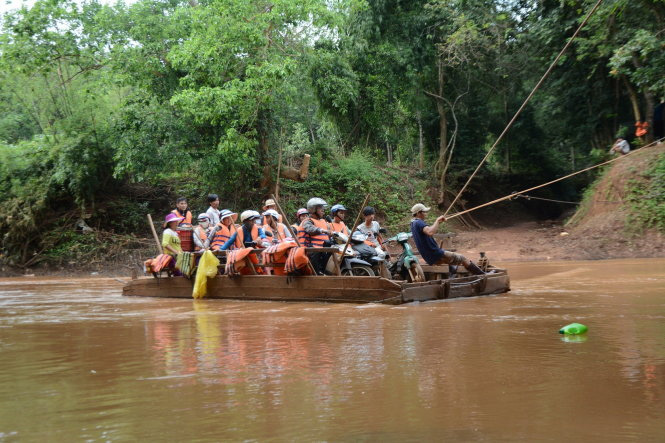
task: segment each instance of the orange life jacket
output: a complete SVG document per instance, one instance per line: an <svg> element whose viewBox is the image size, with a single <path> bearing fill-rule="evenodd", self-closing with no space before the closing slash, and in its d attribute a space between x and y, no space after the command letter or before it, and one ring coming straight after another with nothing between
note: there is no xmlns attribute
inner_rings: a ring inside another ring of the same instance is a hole
<svg viewBox="0 0 665 443"><path fill-rule="evenodd" d="M192 216L191 211L187 210L185 214L184 215L180 213L178 209L175 209L171 211L171 212L180 217L184 217L184 219L183 220L179 222L178 226L180 227L187 226L191 226L192 224Z"/></svg>
<svg viewBox="0 0 665 443"><path fill-rule="evenodd" d="M196 226L194 229L195 233L201 241L205 243L207 239L207 234L205 229L204 229L200 226ZM195 251L200 251L201 249L199 246L194 243L195 249Z"/></svg>
<svg viewBox="0 0 665 443"><path fill-rule="evenodd" d="M262 263L267 266L272 266L276 264L280 264L284 265L286 263L289 250L296 247L295 241L283 241L283 242L270 246L262 251ZM284 266L275 266L273 270L274 275L287 275Z"/></svg>
<svg viewBox="0 0 665 443"><path fill-rule="evenodd" d="M225 274L231 276L240 274L241 275L249 275L253 273L251 268L248 263L249 260L253 265L258 265L258 257L252 252L253 248L239 248L229 252L227 256L227 261L225 267ZM256 274L264 274L263 269L260 267L255 267Z"/></svg>
<svg viewBox="0 0 665 443"><path fill-rule="evenodd" d="M295 247L290 249L289 248L288 256L284 268L284 272L288 275L298 274L305 275L311 275L312 272L308 265L310 261L303 247Z"/></svg>
<svg viewBox="0 0 665 443"><path fill-rule="evenodd" d="M233 234L237 232L236 226L232 224L228 227L220 222L217 226L221 226L219 230L216 233L211 243L211 249L215 251L220 250L221 247L230 239ZM239 235L236 235L236 238L234 242L228 249L230 250L242 247L242 243L239 239Z"/></svg>
<svg viewBox="0 0 665 443"><path fill-rule="evenodd" d="M262 227L265 232L269 232L274 235L273 239L281 242L286 238L290 236L286 227L284 224L277 222L277 229L273 230L269 225L265 224Z"/></svg>
<svg viewBox="0 0 665 443"><path fill-rule="evenodd" d="M304 231L304 224L308 219L312 221L315 226L323 230L329 230L329 227L326 221L322 219L315 219L310 217L307 219L303 220L299 228L298 236L300 241L302 230L302 235L303 241L301 241L301 246L312 247L324 247L324 242L329 241L329 236L326 234L320 234L310 235Z"/></svg>
<svg viewBox="0 0 665 443"><path fill-rule="evenodd" d="M256 248L262 248L261 243L260 245L261 240L259 236L259 230L258 225L254 224L251 229L251 239L256 242ZM239 241L240 246L237 247L243 248L245 247L244 242L244 230L242 226L237 230L238 233L236 239L237 243Z"/></svg>
<svg viewBox="0 0 665 443"><path fill-rule="evenodd" d="M649 123L645 121L646 122L641 122L639 121L635 123L636 130L635 134L638 138L639 137L646 135L648 131Z"/></svg>
<svg viewBox="0 0 665 443"><path fill-rule="evenodd" d="M341 222L337 223L333 221L332 224L332 228L333 232L336 232L341 233L348 236L349 234L349 230L348 228L342 220Z"/></svg>

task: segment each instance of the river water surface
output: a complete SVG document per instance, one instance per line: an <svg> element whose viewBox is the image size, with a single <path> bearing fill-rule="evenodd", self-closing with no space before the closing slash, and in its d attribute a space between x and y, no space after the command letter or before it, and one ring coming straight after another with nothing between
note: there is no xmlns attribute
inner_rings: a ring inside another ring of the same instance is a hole
<svg viewBox="0 0 665 443"><path fill-rule="evenodd" d="M508 264L513 291L504 295L398 306L178 300L121 297L121 284L112 279L0 279L0 441L241 440L353 441L516 440L665 441L665 259L585 262ZM556 333L560 327L576 320L589 326L587 335L567 338Z"/></svg>

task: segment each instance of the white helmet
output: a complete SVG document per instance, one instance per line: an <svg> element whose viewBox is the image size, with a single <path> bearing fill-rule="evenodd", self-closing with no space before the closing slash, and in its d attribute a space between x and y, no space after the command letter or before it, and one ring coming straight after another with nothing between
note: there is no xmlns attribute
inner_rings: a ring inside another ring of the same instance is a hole
<svg viewBox="0 0 665 443"><path fill-rule="evenodd" d="M241 213L240 218L241 222L243 222L248 219L256 219L260 218L260 214L256 211L250 210L246 210Z"/></svg>
<svg viewBox="0 0 665 443"><path fill-rule="evenodd" d="M279 218L279 216L278 212L272 209L270 209L263 212L264 217L265 216L271 216L276 220L280 219Z"/></svg>
<svg viewBox="0 0 665 443"><path fill-rule="evenodd" d="M320 198L316 197L309 199L307 203L307 209L310 213L315 211L317 206L321 206L325 209L328 206L326 201Z"/></svg>

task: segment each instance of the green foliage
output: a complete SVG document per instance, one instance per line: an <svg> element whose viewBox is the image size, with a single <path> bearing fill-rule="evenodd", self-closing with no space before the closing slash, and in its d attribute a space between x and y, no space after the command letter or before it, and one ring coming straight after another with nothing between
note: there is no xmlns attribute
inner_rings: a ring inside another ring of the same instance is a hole
<svg viewBox="0 0 665 443"><path fill-rule="evenodd" d="M291 212L313 194L357 209L368 191L380 215L393 227L409 219L405 210L414 200L426 201L425 184L454 188L467 178L594 1L537 2L480 0L303 0L250 1L246 0L141 0L109 6L96 1L38 0L3 16L0 36L0 201L6 213L0 215L3 255L14 263L34 263L43 250L58 256L81 239L44 231L69 229L73 217L84 212L97 227L122 232L142 229L144 212L166 209L174 193L191 196L193 205L205 208L204 195L216 191L228 205L252 207L272 191L259 184L274 182L280 150L283 166L297 167L304 153L312 155L310 178L306 183L281 182L281 193ZM661 0L616 0L604 3L479 174L479 180L520 188L598 161L620 126L633 130L633 107L648 115L658 94L665 94L662 25L665 7ZM650 192L640 213L649 214L641 223L655 226L659 200ZM150 204L131 194L132 186L163 190L164 197L149 193ZM422 147L423 166L413 173Z"/></svg>
<svg viewBox="0 0 665 443"><path fill-rule="evenodd" d="M665 234L665 155L661 154L655 162L645 171L641 175L640 180L632 180L628 185L628 191L626 199L630 208L630 212L627 221L629 225L638 230L646 228L654 228Z"/></svg>
<svg viewBox="0 0 665 443"><path fill-rule="evenodd" d="M311 179L303 183L285 182L281 193L290 197L283 202L284 209L290 217L312 197L321 197L331 206L338 203L344 204L349 210L347 224L352 224L357 213L362 210L361 205L366 195L370 194L369 205L375 207L378 216L383 220L385 225L393 230L406 229L410 219L409 208L417 202L430 203L430 198L426 195L425 181L413 179L414 171L377 165L373 158L359 152L355 152L347 157L336 157L329 159L313 158L310 169Z"/></svg>

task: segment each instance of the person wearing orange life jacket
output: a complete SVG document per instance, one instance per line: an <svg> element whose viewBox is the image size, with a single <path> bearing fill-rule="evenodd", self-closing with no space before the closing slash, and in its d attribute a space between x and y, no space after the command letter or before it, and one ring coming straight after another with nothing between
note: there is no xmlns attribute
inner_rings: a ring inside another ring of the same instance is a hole
<svg viewBox="0 0 665 443"><path fill-rule="evenodd" d="M276 204L274 200L272 199L267 199L264 204L263 209L264 211L272 210L276 212L278 218L277 222L282 222L282 217L277 213L276 209ZM263 217L261 224L264 225L269 222L268 217L265 212L263 214L262 213Z"/></svg>
<svg viewBox="0 0 665 443"><path fill-rule="evenodd" d="M240 214L242 225L238 232L238 239L242 246L241 247L263 248L269 246L270 242L262 229L258 227L256 223L262 216L256 211L251 210L247 210Z"/></svg>
<svg viewBox="0 0 665 443"><path fill-rule="evenodd" d="M178 227L192 227L192 214L188 207L188 202L186 197L181 197L176 200L176 209L170 211L177 216L184 219L179 223Z"/></svg>
<svg viewBox="0 0 665 443"><path fill-rule="evenodd" d="M332 227L333 232L336 232L349 236L349 230L344 221L345 219L345 215L347 210L344 206L340 204L335 204L331 209L331 215L333 216Z"/></svg>
<svg viewBox="0 0 665 443"><path fill-rule="evenodd" d="M646 135L648 131L649 125L649 123L645 121L643 122L638 120L635 124L636 129L635 134L636 137L642 137Z"/></svg>
<svg viewBox="0 0 665 443"><path fill-rule="evenodd" d="M284 224L278 221L279 214L274 209L269 209L263 213L264 221L262 228L267 236L272 236L272 243L279 243L288 239L293 239L291 234Z"/></svg>
<svg viewBox="0 0 665 443"><path fill-rule="evenodd" d="M207 213L202 213L197 217L198 225L194 227L193 234L193 239L195 246L195 251L200 251L209 249L212 241L215 235L220 228L218 224L210 230L210 221Z"/></svg>
<svg viewBox="0 0 665 443"><path fill-rule="evenodd" d="M300 243L304 243L304 234L305 236L304 230L300 229L301 224L309 215L308 211L304 208L299 208L296 213L296 222L291 225L293 233L297 236Z"/></svg>
<svg viewBox="0 0 665 443"><path fill-rule="evenodd" d="M211 243L211 249L215 251L222 250L230 250L242 247L242 243L238 237L238 232L234 224L234 223L238 216L237 214L227 209L225 209L220 212L220 221L216 226L217 230L213 236L212 234L213 239Z"/></svg>
<svg viewBox="0 0 665 443"><path fill-rule="evenodd" d="M307 208L309 215L300 225L299 231L303 231L304 246L311 247L326 247L331 245L330 236L332 233L332 227L328 224L324 218L324 211L327 204L323 199L314 197L307 202ZM318 275L323 275L328 260L331 255L328 253L315 253L310 255L310 260Z"/></svg>

